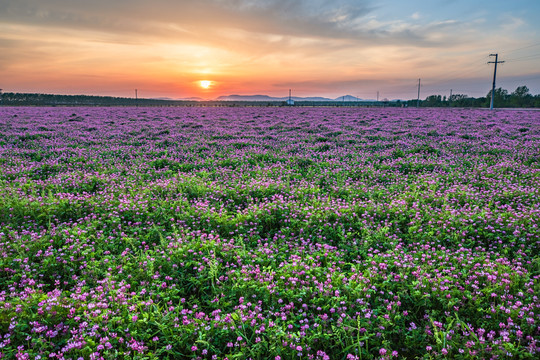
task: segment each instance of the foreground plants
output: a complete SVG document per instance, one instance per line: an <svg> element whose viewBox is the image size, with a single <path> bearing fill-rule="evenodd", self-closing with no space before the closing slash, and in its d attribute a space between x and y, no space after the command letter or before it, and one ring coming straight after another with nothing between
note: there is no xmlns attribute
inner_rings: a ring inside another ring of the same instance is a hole
<svg viewBox="0 0 540 360"><path fill-rule="evenodd" d="M0 108L0 358L35 359L167 359L276 359L521 358L537 358L540 344L540 112L503 111L310 108Z"/></svg>

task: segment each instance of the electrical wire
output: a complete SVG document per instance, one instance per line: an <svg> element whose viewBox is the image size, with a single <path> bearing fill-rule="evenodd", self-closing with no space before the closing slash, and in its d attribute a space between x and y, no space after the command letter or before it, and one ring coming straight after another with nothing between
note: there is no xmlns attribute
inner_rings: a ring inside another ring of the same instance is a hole
<svg viewBox="0 0 540 360"><path fill-rule="evenodd" d="M436 78L434 79L439 81L434 83L436 84L440 84L452 81L456 79L456 75L464 76L462 75L467 74L480 70L480 67L485 67L485 63L478 64L480 63L478 62L484 61L488 59L488 58L487 54L471 62L464 65L468 67L468 65L475 66L464 73L460 68L460 70L456 70L448 73L444 77L440 78Z"/></svg>
<svg viewBox="0 0 540 360"><path fill-rule="evenodd" d="M502 53L506 55L510 54L517 51L534 47L539 46L540 46L540 42L536 43L535 43L522 47L508 51L503 51Z"/></svg>
<svg viewBox="0 0 540 360"><path fill-rule="evenodd" d="M428 86L426 85L434 86L438 86L452 82L456 80L460 80L465 78L469 75L477 72L483 68L487 68L486 64L480 64L472 68L467 71L455 71L453 74L454 76L442 78L438 81L430 82L425 85ZM454 75L457 75L459 72L459 77Z"/></svg>
<svg viewBox="0 0 540 360"><path fill-rule="evenodd" d="M540 52L539 54L535 54L514 58L506 59L505 62L525 61L533 60L540 57Z"/></svg>

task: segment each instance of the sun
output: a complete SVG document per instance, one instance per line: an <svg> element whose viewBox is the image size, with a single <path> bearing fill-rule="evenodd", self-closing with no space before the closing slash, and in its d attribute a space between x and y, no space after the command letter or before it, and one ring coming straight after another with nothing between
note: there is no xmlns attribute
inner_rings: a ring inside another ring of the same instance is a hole
<svg viewBox="0 0 540 360"><path fill-rule="evenodd" d="M206 80L201 80L200 82L200 86L205 89L209 89L211 87L212 83L212 81Z"/></svg>

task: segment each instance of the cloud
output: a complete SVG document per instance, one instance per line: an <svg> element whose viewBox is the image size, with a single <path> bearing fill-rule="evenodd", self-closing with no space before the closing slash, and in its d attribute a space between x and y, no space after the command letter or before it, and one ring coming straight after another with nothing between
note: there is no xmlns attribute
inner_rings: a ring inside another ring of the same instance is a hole
<svg viewBox="0 0 540 360"><path fill-rule="evenodd" d="M517 30L527 23L522 19L517 17L511 16L507 16L505 20L505 22L502 26L503 31L508 32L513 32Z"/></svg>
<svg viewBox="0 0 540 360"><path fill-rule="evenodd" d="M46 1L24 0L0 0L0 22L11 24L97 32L107 34L101 41L122 42L129 42L150 38L154 41L165 42L211 42L214 38L216 43L220 43L222 31L240 30L255 34L288 36L296 38L318 39L323 41L346 40L354 44L363 43L368 44L377 42L381 44L404 43L417 46L432 46L424 32L420 31L415 32L405 26L404 28L383 26L378 27L368 26L369 16L375 8L372 0L337 0L330 2L326 0L185 0L181 1L159 0L94 0L90 1L76 0L50 0Z"/></svg>
<svg viewBox="0 0 540 360"><path fill-rule="evenodd" d="M323 0L270 0L264 1L242 0L189 0L177 1L155 0L151 1L133 0L95 0L91 1L71 0L53 0L45 1L23 0L0 0L0 6L3 10L0 14L0 20L7 22L34 25L63 27L79 29L147 34L172 24L178 27L195 28L199 30L210 27L239 28L256 32L296 35L316 34L320 36L332 36L342 32L346 33L351 31L355 21L370 11L368 1L357 1L337 0L330 3Z"/></svg>
<svg viewBox="0 0 540 360"><path fill-rule="evenodd" d="M436 11L427 6L416 12L396 2L384 6L373 0L151 0L0 0L0 73L14 85L26 80L28 84L51 81L76 84L78 78L105 77L109 82L128 83L129 88L144 81L169 86L173 84L189 84L203 76L220 81L216 91L230 85L270 87L288 86L292 80L305 89L312 87L316 92L339 91L343 88L375 87L381 79L396 87L402 86L399 79L425 77L448 73L450 68L459 70L469 63L485 63L485 59L475 60L481 54L517 47L514 29L522 33L528 24L512 13L493 17L485 10L475 13L468 11L465 18L458 13L451 12L447 3L441 1ZM531 43L533 35L524 34L519 40L525 44ZM500 22L489 32L484 30L496 20ZM103 84L95 81L95 89L102 89Z"/></svg>

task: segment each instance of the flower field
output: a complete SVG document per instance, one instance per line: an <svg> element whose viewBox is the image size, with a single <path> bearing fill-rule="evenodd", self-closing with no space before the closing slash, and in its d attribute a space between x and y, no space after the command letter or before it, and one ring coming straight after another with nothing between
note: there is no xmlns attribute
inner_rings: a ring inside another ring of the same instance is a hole
<svg viewBox="0 0 540 360"><path fill-rule="evenodd" d="M539 358L540 342L540 112L426 109L284 108L1 108L0 116L0 359L321 359Z"/></svg>

